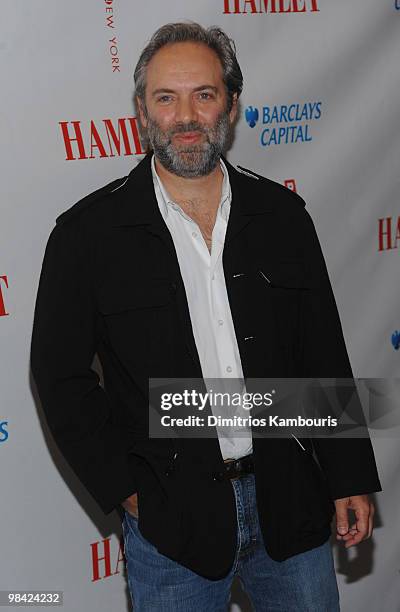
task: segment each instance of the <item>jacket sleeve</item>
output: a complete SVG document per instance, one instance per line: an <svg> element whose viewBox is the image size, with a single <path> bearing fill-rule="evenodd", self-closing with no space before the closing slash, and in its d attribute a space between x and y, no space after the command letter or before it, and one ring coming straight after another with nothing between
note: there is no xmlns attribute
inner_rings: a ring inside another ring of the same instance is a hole
<svg viewBox="0 0 400 612"><path fill-rule="evenodd" d="M35 308L31 344L31 369L46 418L56 443L70 466L104 512L108 514L122 501L137 490L128 452L129 440L125 430L113 422L112 406L97 374L91 367L96 350L96 323L88 245L82 223L75 218L54 227L47 242L40 276Z"/></svg>
<svg viewBox="0 0 400 612"><path fill-rule="evenodd" d="M303 297L301 319L303 323L302 332L302 341L303 351L301 364L302 374L304 378L335 378L352 379L353 375L345 343L339 316L327 269L314 224L308 212L304 210L305 217L303 235L310 281L310 288L303 292ZM326 477L332 500L354 495L365 494L382 490L377 469L372 445L366 425L362 437L313 437L313 444L317 458ZM359 404L359 414L363 413L355 384L356 400ZM341 398L341 404L345 404L346 396L346 388Z"/></svg>

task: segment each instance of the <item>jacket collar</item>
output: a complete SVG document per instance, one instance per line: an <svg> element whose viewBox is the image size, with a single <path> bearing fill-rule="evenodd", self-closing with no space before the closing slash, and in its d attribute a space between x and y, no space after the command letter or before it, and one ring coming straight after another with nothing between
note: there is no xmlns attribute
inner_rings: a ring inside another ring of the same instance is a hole
<svg viewBox="0 0 400 612"><path fill-rule="evenodd" d="M151 168L151 158L154 152L150 151L129 174L125 182L116 189L121 197L113 212L113 219L112 226L153 225L163 226L165 224L158 206L154 189ZM227 239L230 234L230 228L234 231L250 221L252 216L273 211L270 201L266 203L265 182L254 178L249 178L238 171L222 156L223 160L228 171L232 194L231 208L227 231ZM262 182L264 189L258 184Z"/></svg>

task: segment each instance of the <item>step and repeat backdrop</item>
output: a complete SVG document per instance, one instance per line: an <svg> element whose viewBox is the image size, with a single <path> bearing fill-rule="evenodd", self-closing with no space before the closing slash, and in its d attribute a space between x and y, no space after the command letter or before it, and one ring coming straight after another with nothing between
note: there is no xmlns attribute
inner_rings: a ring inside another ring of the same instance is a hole
<svg viewBox="0 0 400 612"><path fill-rule="evenodd" d="M58 215L86 194L127 173L144 155L133 103L133 69L143 47L157 27L170 21L193 20L207 26L219 25L234 39L244 78L240 117L228 159L285 185L303 196L317 228L331 278L355 377L398 377L400 360L400 307L399 282L400 232L399 113L400 0L88 0L82 1L16 0L1 5L0 57L2 62L1 110L0 327L0 454L1 525L0 590L62 590L65 611L130 611L118 514L104 516L58 452L46 426L29 369L29 352L35 299L45 244ZM343 611L400 611L400 463L399 440L375 429L372 436L384 491L374 496L377 512L373 538L347 550L332 540ZM237 582L232 589L231 612L249 612L250 605Z"/></svg>

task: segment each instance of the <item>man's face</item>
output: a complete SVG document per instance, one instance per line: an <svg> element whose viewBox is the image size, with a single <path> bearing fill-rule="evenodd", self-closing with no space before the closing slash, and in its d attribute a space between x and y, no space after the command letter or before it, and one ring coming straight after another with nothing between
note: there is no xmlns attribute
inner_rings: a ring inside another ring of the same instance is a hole
<svg viewBox="0 0 400 612"><path fill-rule="evenodd" d="M222 67L218 56L204 44L185 42L167 45L158 51L147 66L145 103L146 109L138 99L141 122L147 130L149 140L156 156L167 170L181 177L189 178L207 175L216 167L229 139L231 127L236 115L237 100L235 94L231 111L227 113L227 97L222 72Z"/></svg>

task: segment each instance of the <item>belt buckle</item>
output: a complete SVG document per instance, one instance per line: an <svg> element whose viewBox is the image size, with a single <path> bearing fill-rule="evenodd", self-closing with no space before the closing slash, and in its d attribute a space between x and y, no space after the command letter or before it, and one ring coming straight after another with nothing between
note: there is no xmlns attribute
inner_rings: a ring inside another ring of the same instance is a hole
<svg viewBox="0 0 400 612"><path fill-rule="evenodd" d="M228 459L223 462L226 464L237 464L237 466L235 466L235 471L240 470L240 468L241 458L237 458L235 459ZM235 476L230 476L229 471L227 471L227 475L230 480L236 480L240 478L243 474L241 473Z"/></svg>
<svg viewBox="0 0 400 612"><path fill-rule="evenodd" d="M235 463L235 471L238 475L230 477L228 469L227 472L227 477L232 480L237 479L250 473L254 469L248 469L248 466L245 465L245 459L246 461L250 458L252 458L252 454L248 455L234 459L230 459L224 460L224 464L231 463Z"/></svg>

